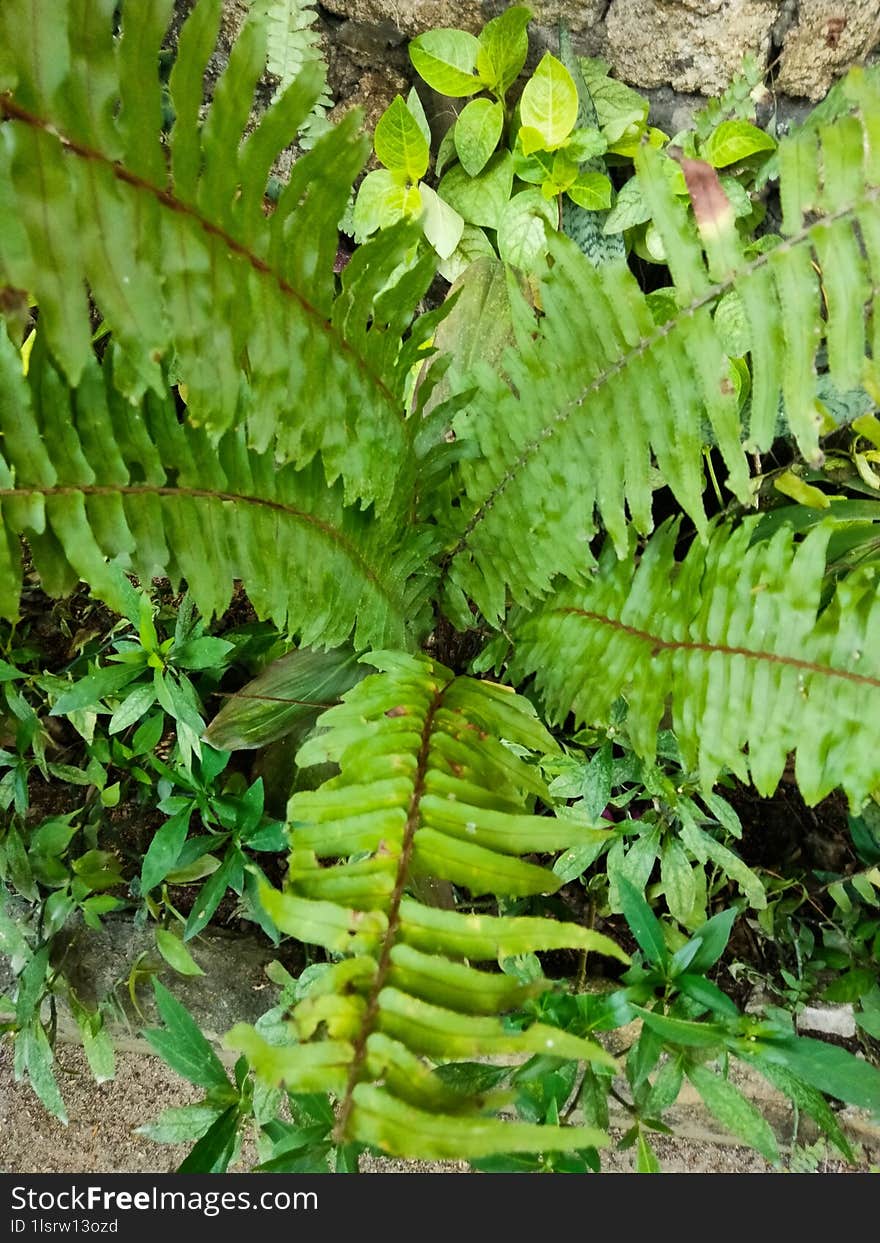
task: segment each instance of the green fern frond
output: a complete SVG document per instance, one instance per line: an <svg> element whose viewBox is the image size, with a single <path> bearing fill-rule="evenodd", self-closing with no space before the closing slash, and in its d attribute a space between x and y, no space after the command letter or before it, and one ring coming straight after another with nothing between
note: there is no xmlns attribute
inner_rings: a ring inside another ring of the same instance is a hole
<svg viewBox="0 0 880 1243"><path fill-rule="evenodd" d="M266 215L263 200L270 168L308 115L321 90L322 70L313 63L280 95L253 132L247 133L255 86L266 62L266 26L263 6L256 6L235 45L203 121L203 73L217 37L221 0L200 0L182 28L169 89L175 117L167 145L163 139L158 57L173 0L124 8L122 37L113 36L114 0L5 0L0 15L0 40L15 50L15 79L5 75L0 100L0 281L35 296L48 343L70 385L78 384L91 356L90 293L121 351L115 381L133 403L148 389L163 393L163 363L187 386L190 417L215 435L245 421L252 445L302 467L320 453L329 483L342 475L346 498L387 504L408 451L401 402L410 359L401 350L401 334L432 274L425 262L398 289L391 313L374 315L374 296L399 265L413 239L405 229L345 274L343 296L336 296L337 225L369 148L352 114L298 161L274 211Z"/></svg>
<svg viewBox="0 0 880 1243"><path fill-rule="evenodd" d="M769 796L777 786L791 752L795 753L797 782L807 802L814 804L840 785L856 807L880 784L877 722L880 718L880 606L876 567L863 567L841 580L828 604L822 608L827 542L836 525L833 520L820 523L798 544L790 528L781 528L770 541L752 542L759 519L755 516L734 530L724 525L711 526L707 543L694 542L680 564L674 559L677 524L667 524L651 539L640 560L617 561L609 546L587 586L566 586L523 624L516 636L516 677L533 672L551 718L561 722L572 710L580 721L606 721L613 701L622 694L628 703L628 729L634 745L643 755L653 756L657 730L667 707L685 764L698 769L707 790L725 768Z"/></svg>
<svg viewBox="0 0 880 1243"><path fill-rule="evenodd" d="M321 74L321 86L319 94L310 114L303 124L298 141L302 149L308 150L327 128L326 113L333 103L327 88L326 66L320 45L320 37L313 27L318 17L312 0L267 0L267 53L266 66L269 73L278 80L278 94L285 89L310 65L317 65Z"/></svg>
<svg viewBox="0 0 880 1243"><path fill-rule="evenodd" d="M25 380L20 358L4 333L0 341L0 615L16 619L21 581L19 535L25 534L46 592L63 595L82 579L117 611L127 613L130 589L124 573L135 573L144 583L159 575L186 581L198 607L207 617L224 611L236 580L242 580L257 612L308 643L335 645L353 633L357 647L390 642L404 646L417 644L427 629L426 533L402 527L396 510L381 517L344 505L341 484L329 489L317 462L299 472L247 447L243 428L230 430L217 440L179 420L173 397L148 394L137 408L122 399L113 382L110 351L103 369L93 360L85 365L77 390L70 391L46 352L39 332Z"/></svg>
<svg viewBox="0 0 880 1243"><path fill-rule="evenodd" d="M613 942L592 930L543 918L494 916L428 907L410 894L420 877L440 877L475 894L520 895L555 892L560 880L551 871L521 858L526 853L563 850L608 831L530 812L535 796L547 795L542 778L512 747L546 750L555 746L528 702L499 686L456 676L436 662L384 652L364 658L383 672L365 679L320 719L326 730L305 744L297 758L301 765L334 761L341 772L317 791L296 793L288 805L293 845L285 892L264 892L263 900L278 928L343 958L328 968L293 1011L290 1046L272 1047L250 1028L235 1028L226 1041L246 1054L259 1074L294 1091L329 1090L340 1099L336 1139L359 1141L405 1157L475 1157L498 1151L544 1151L593 1147L608 1141L602 1133L586 1127L537 1127L480 1116L488 1103L453 1092L431 1069L431 1061L539 1052L614 1066L602 1046L537 1023L521 1031L505 1024L501 1016L548 986L543 979L528 985L469 965L525 952L571 947L627 958Z"/></svg>
<svg viewBox="0 0 880 1243"><path fill-rule="evenodd" d="M439 511L447 529L448 604L454 616L463 618L463 597L470 596L490 620L504 616L508 595L525 604L547 593L555 574L581 580L593 561L588 546L601 524L624 556L630 523L641 533L652 528L652 491L659 477L705 536L703 456L705 419L728 472L727 487L745 505L751 497L747 452L767 450L775 437L781 396L788 428L806 460L818 461L821 416L816 399L818 351L826 344L830 380L842 391L857 387L880 354L880 322L874 295L880 281L880 100L872 78L854 70L848 87L855 113L783 142L779 154L786 238L773 250L746 259L720 186L711 211L695 187L701 235L659 170L660 154L647 147L638 155L639 174L666 250L682 310L666 323L655 325L647 299L623 264L594 268L563 239L554 241L552 272L541 289L543 316L534 314L511 283L517 349L508 352L502 378L486 366L472 375L467 417L455 425L463 449L459 477L466 496L460 508ZM744 430L722 335L713 321L714 308L730 289L739 295L749 335L754 376L749 427Z"/></svg>

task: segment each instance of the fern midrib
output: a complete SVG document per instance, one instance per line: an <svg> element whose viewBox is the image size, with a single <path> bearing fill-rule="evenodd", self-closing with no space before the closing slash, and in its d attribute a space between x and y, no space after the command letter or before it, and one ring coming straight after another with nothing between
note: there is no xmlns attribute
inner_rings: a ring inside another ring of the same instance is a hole
<svg viewBox="0 0 880 1243"><path fill-rule="evenodd" d="M876 689L880 689L880 679L846 670L773 652L692 640L670 640L627 624L606 614L569 606L547 610L547 612L581 617L640 640L651 646L653 655L661 651L690 651L741 657L779 665L831 678L837 678Z"/></svg>
<svg viewBox="0 0 880 1243"><path fill-rule="evenodd" d="M233 253L247 263L256 271L272 280L282 293L293 300L323 331L333 338L337 349L353 361L401 421L406 417L403 406L383 380L331 322L308 299L269 264L239 240L168 190L135 173L103 153L64 134L48 120L28 111L15 102L9 94L0 94L0 115L53 135L59 139L63 150L88 161L94 161L108 168L116 179L154 198L169 210L194 220L205 233L216 238Z"/></svg>
<svg viewBox="0 0 880 1243"><path fill-rule="evenodd" d="M337 1144L346 1142L348 1123L353 1105L353 1092L360 1079L366 1052L367 1041L375 1026L379 1005L378 999L389 973L391 952L395 944L400 926L400 907L404 894L417 831L420 823L420 804L425 791L429 754L435 717L452 682L446 682L434 695L425 715L422 731L395 882L389 903L388 924L380 951L377 970L369 995L362 1025L355 1043L345 1094L341 1104L334 1131Z"/></svg>
<svg viewBox="0 0 880 1243"><path fill-rule="evenodd" d="M868 188L858 200L816 220L776 246L773 250L765 252L723 280L712 285L701 295L629 350L622 354L573 398L554 414L552 422L542 428L539 437L525 445L518 456L476 509L453 548L445 555L440 564L440 583L444 581L455 558L466 549L473 533L522 469L590 397L675 330L684 321L734 288L739 281L750 276L768 264L772 257L789 251L811 239L815 229L832 225L855 214L864 207L880 199L880 186Z"/></svg>
<svg viewBox="0 0 880 1243"><path fill-rule="evenodd" d="M64 485L0 488L0 503L5 498L47 497L58 495L110 496L139 495L182 497L193 499L248 504L279 512L316 529L335 545L360 569L364 576L386 600L400 618L407 622L404 603L395 596L365 559L359 549L342 535L336 527L313 514L280 501L256 496L191 487L180 487L140 484L129 485L63 484Z"/></svg>

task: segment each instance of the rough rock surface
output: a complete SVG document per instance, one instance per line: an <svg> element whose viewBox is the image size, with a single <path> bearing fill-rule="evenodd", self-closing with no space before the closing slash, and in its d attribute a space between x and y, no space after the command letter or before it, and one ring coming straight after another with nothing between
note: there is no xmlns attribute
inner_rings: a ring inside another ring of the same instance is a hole
<svg viewBox="0 0 880 1243"><path fill-rule="evenodd" d="M639 88L671 87L680 92L705 95L720 92L737 72L744 54L750 52L778 68L777 88L783 94L816 100L824 95L836 77L880 43L880 0L531 0L533 45L554 48L556 24L561 16L570 28L577 48L584 54L607 56L617 76ZM354 31L381 32L391 40L404 41L434 27L453 26L475 32L507 6L503 0L349 0L326 0L322 10L344 23L330 22L333 54L345 55L345 37L336 48L336 30L347 28L349 42ZM229 0L237 8L247 0Z"/></svg>
<svg viewBox="0 0 880 1243"><path fill-rule="evenodd" d="M750 52L766 62L771 44L771 33L778 14L778 5L767 0L713 0L700 5L688 0L615 0L607 16L608 56L617 73L626 81L644 87L668 85L681 92L711 94L722 91L738 70L744 55Z"/></svg>
<svg viewBox="0 0 880 1243"><path fill-rule="evenodd" d="M784 93L816 100L823 96L832 80L874 47L880 37L880 0L800 0L793 25L784 33L783 50L776 87Z"/></svg>

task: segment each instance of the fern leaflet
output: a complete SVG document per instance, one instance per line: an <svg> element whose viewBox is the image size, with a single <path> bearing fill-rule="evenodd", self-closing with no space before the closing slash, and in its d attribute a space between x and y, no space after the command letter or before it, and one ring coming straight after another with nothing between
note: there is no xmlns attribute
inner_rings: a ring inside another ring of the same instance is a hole
<svg viewBox="0 0 880 1243"><path fill-rule="evenodd" d="M608 546L587 586L564 586L518 629L514 677L533 672L552 719L561 721L573 710L578 720L607 721L612 702L621 694L628 701L628 727L634 744L643 755L653 755L657 730L669 702L673 727L685 763L699 769L707 790L726 768L767 796L776 788L790 752L795 751L797 781L807 803L814 804L840 785L856 807L880 784L880 765L874 724L880 717L880 610L875 567L863 567L840 581L830 602L820 610L828 539L836 525L832 520L817 524L799 544L786 526L768 541L752 541L759 518L749 518L737 528L712 525L707 543L694 542L681 564L674 559L677 524L667 524L651 539L639 562L617 560Z"/></svg>

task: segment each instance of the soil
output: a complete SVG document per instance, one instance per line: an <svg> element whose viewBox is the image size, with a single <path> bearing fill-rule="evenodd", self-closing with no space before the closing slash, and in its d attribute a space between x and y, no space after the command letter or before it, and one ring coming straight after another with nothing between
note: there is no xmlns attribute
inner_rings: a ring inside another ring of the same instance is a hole
<svg viewBox="0 0 880 1243"><path fill-rule="evenodd" d="M117 1080L99 1086L94 1083L81 1050L74 1046L61 1046L58 1056L59 1079L70 1119L66 1128L44 1110L27 1085L13 1082L10 1048L0 1045L0 1173L172 1173L188 1153L187 1145L159 1145L136 1133L136 1127L156 1118L165 1107L196 1102L200 1091L179 1078L152 1057L131 1053L118 1053ZM773 1169L750 1149L657 1137L655 1147L665 1172L718 1173L769 1173ZM467 1172L465 1163L400 1162L384 1158L365 1158L361 1163L366 1173ZM628 1172L633 1168L633 1149L620 1152L612 1150L603 1155L603 1172ZM237 1171L246 1171L255 1159L254 1146L246 1144ZM819 1172L842 1172L848 1169L837 1161L822 1162Z"/></svg>

